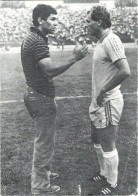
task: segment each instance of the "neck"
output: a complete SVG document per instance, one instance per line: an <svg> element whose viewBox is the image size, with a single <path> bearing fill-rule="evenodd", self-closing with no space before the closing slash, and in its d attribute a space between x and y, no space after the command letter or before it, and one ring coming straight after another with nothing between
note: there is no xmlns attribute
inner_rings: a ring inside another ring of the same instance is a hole
<svg viewBox="0 0 138 196"><path fill-rule="evenodd" d="M100 40L103 36L105 34L109 31L109 28L105 29L101 29L97 35L97 38Z"/></svg>
<svg viewBox="0 0 138 196"><path fill-rule="evenodd" d="M39 31L41 31L44 36L46 36L48 34L44 32L41 26L38 27Z"/></svg>

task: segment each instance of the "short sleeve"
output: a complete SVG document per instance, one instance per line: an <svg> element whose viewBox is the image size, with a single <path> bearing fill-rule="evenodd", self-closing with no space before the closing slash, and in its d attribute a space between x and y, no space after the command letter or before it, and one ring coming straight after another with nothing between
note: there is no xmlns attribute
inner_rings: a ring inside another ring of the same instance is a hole
<svg viewBox="0 0 138 196"><path fill-rule="evenodd" d="M37 63L42 59L50 57L49 50L49 48L45 41L42 39L37 39L34 43L32 49L35 59Z"/></svg>
<svg viewBox="0 0 138 196"><path fill-rule="evenodd" d="M116 36L112 37L109 37L106 43L106 52L108 57L113 63L118 60L121 59L126 59L126 57L124 47L120 39Z"/></svg>

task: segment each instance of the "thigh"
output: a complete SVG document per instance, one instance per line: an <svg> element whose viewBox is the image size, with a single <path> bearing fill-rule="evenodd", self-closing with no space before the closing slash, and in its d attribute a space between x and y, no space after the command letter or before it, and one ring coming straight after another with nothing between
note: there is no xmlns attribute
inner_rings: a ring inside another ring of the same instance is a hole
<svg viewBox="0 0 138 196"><path fill-rule="evenodd" d="M41 94L39 94L36 92L32 90L31 91L29 90L24 96L24 102L27 108L30 115L33 119L36 118L40 118L38 117L42 116L48 120L50 120L51 115L52 116L55 117L56 115L56 104L54 98L51 98Z"/></svg>
<svg viewBox="0 0 138 196"><path fill-rule="evenodd" d="M103 148L103 150L109 152L107 151L111 151L115 149L116 145L116 141L118 130L118 125L113 125L109 126L105 128L101 129L97 129L98 134L100 139L100 142Z"/></svg>
<svg viewBox="0 0 138 196"><path fill-rule="evenodd" d="M123 106L123 98L118 98L116 99L110 100L104 103L102 107L98 107L100 108L94 112L90 113L90 116L91 120L96 128L99 129L105 128L110 126L113 125L118 125L118 123L119 123L122 112Z"/></svg>
<svg viewBox="0 0 138 196"><path fill-rule="evenodd" d="M57 118L56 119L57 109L56 103L54 99L41 94L36 93L35 91L31 91L31 93L28 93L25 97L25 102L28 110L34 121L35 129L35 143L38 144L39 144L39 146L46 144L46 146L53 145L55 141L56 124Z"/></svg>
<svg viewBox="0 0 138 196"><path fill-rule="evenodd" d="M100 139L98 133L98 132L92 121L91 122L91 138L92 142L96 144L100 144Z"/></svg>
<svg viewBox="0 0 138 196"><path fill-rule="evenodd" d="M122 114L124 103L124 101L122 97L121 98L110 100L110 109L111 113L112 123L114 125L118 125Z"/></svg>

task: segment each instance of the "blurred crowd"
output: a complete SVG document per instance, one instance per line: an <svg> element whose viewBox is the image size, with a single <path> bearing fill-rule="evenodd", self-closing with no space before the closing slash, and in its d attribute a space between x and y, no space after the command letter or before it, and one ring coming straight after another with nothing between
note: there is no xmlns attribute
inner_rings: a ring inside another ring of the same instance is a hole
<svg viewBox="0 0 138 196"><path fill-rule="evenodd" d="M21 43L22 40L27 33L28 31L28 29L31 23L31 14L30 10L22 8L18 9L5 8L1 8L0 16L1 20L0 27L0 41L5 41L3 42L9 41L9 42L13 41Z"/></svg>
<svg viewBox="0 0 138 196"><path fill-rule="evenodd" d="M58 9L57 7L59 22L55 35L50 35L50 42L51 44L55 44L59 42L61 43L61 45L65 44L69 44L73 43L77 40L81 41L81 39L85 39L85 41L89 43L90 42L92 43L93 39L92 41L88 35L87 36L87 31L85 25L85 18L88 10L84 9L85 10L71 10L67 7L59 7ZM28 8L13 9L9 8L1 8L0 16L1 20L0 27L0 43L9 44L11 43L20 44L27 33L29 29L29 28L32 24L31 18L32 10ZM137 20L137 16L138 16L136 7L132 7L130 8L126 7L122 8L118 8L111 9L112 27L113 31L120 36L121 40L122 39L126 38L128 40L122 40L122 41L126 42L129 40L134 42L137 38L137 29L138 25Z"/></svg>
<svg viewBox="0 0 138 196"><path fill-rule="evenodd" d="M123 8L112 9L111 11L112 21L112 28L115 33L119 35L123 40L123 36L125 35L129 37L130 37L131 40L133 40L137 39L137 35L138 21L137 23L138 16L137 7L133 7L129 8L127 7L125 7Z"/></svg>

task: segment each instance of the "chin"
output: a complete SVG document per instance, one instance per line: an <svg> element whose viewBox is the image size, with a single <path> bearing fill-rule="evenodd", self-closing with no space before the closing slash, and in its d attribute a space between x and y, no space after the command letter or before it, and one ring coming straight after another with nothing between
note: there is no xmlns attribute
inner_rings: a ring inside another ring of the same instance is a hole
<svg viewBox="0 0 138 196"><path fill-rule="evenodd" d="M88 34L94 36L94 32L93 31L89 31Z"/></svg>
<svg viewBox="0 0 138 196"><path fill-rule="evenodd" d="M96 36L94 34L90 32L89 35L92 36Z"/></svg>
<svg viewBox="0 0 138 196"><path fill-rule="evenodd" d="M96 36L98 34L95 32L91 32L92 37L93 36Z"/></svg>
<svg viewBox="0 0 138 196"><path fill-rule="evenodd" d="M54 31L50 31L49 34L54 34L56 32Z"/></svg>

